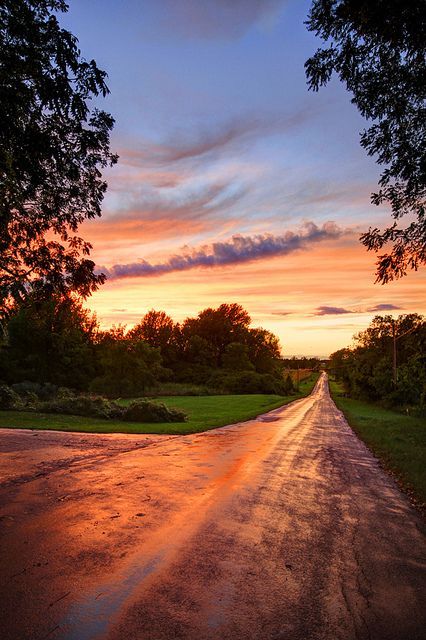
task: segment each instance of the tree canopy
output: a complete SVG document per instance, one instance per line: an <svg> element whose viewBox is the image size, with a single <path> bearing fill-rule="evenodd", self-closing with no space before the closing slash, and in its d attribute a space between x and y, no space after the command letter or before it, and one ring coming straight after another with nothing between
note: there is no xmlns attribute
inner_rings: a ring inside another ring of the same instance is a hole
<svg viewBox="0 0 426 640"><path fill-rule="evenodd" d="M426 411L426 321L420 314L404 314L395 319L391 316L376 316L367 329L355 336L355 346L351 348L341 349L330 356L329 369L339 379L343 381L347 391L351 396L372 401L380 401L389 406L402 407L417 407L422 411Z"/></svg>
<svg viewBox="0 0 426 640"><path fill-rule="evenodd" d="M420 265L426 263L426 217L425 212L426 178L426 40L425 36L426 0L361 0L314 0L307 21L308 29L326 41L327 46L319 49L305 64L309 88L315 90L328 83L334 71L353 95L352 100L364 117L372 121L372 125L361 134L361 144L384 168L380 178L378 192L372 194L372 204L389 203L394 221L387 229L370 228L360 239L368 250L380 251L384 248L386 252L378 256L376 280L383 283L405 275L408 269L417 270ZM404 227L398 223L408 213L410 222Z"/></svg>
<svg viewBox="0 0 426 640"><path fill-rule="evenodd" d="M30 290L42 290L61 292L72 289L85 297L104 281L104 276L94 272L94 263L89 258L91 245L77 235L78 227L84 220L100 216L102 200L107 186L101 175L102 169L115 163L118 158L109 150L109 135L115 121L107 112L89 106L91 98L107 95L106 73L98 68L95 61L82 58L75 36L59 26L57 14L69 9L63 0L2 0L0 7L0 305L8 300L21 298Z"/></svg>

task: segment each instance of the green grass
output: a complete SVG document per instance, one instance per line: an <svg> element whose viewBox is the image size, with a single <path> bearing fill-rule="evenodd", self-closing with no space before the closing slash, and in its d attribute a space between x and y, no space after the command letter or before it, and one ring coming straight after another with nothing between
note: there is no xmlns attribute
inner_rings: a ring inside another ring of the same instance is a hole
<svg viewBox="0 0 426 640"><path fill-rule="evenodd" d="M339 409L343 412L352 428L382 462L386 468L394 474L404 489L424 508L426 501L426 419L416 418L385 409L373 404L349 398L343 397L341 386L337 383L330 380L330 389L334 400Z"/></svg>
<svg viewBox="0 0 426 640"><path fill-rule="evenodd" d="M76 432L111 433L127 433L184 434L195 433L230 424L250 419L310 393L319 375L313 375L311 379L305 380L301 383L299 393L292 396L286 396L259 394L245 395L195 396L166 396L155 399L169 406L184 410L189 416L188 422L182 423L130 423L75 416L29 412L5 411L0 411L0 428L16 428L58 430ZM132 400L122 400L121 404L128 404Z"/></svg>

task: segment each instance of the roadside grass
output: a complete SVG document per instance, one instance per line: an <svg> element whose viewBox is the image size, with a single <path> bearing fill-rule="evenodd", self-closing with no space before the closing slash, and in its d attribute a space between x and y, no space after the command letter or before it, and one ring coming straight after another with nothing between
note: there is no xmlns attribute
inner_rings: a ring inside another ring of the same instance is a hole
<svg viewBox="0 0 426 640"><path fill-rule="evenodd" d="M186 423L135 423L57 414L45 414L33 412L0 411L0 428L14 428L56 430L72 432L158 434L172 434L181 435L199 432L226 425L251 419L259 415L309 394L318 378L318 373L300 383L299 393L291 396L285 396L261 394L241 395L195 396L168 396L156 398L156 401L163 402L168 406L181 409L187 413L189 418ZM124 405L129 404L131 399L118 401Z"/></svg>
<svg viewBox="0 0 426 640"><path fill-rule="evenodd" d="M350 425L358 435L381 461L386 469L394 475L402 487L424 511L426 504L426 419L410 417L366 402L344 397L341 385L330 379L329 384L333 399L338 407L344 414Z"/></svg>

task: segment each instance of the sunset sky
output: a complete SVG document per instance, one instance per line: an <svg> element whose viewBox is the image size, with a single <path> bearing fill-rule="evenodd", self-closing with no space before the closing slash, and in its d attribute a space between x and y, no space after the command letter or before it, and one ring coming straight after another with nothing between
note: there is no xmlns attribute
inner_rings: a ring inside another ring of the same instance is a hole
<svg viewBox="0 0 426 640"><path fill-rule="evenodd" d="M106 174L109 185L101 219L84 224L81 235L94 243L93 259L109 276L108 282L87 303L96 312L103 326L120 323L132 325L150 308L163 309L178 322L206 307L237 301L249 311L255 326L262 326L278 334L285 354L325 355L350 343L354 333L365 328L376 313L426 313L425 270L384 286L374 284L375 255L367 253L357 239L363 230L389 222L387 211L370 205L370 192L375 189L380 169L359 145L359 133L365 125L342 85L336 80L317 94L308 92L303 64L321 43L303 25L311 2L265 0L70 0L70 11L59 20L79 38L82 54L108 72L111 95L100 104L116 118L111 147L121 156L118 165Z"/></svg>

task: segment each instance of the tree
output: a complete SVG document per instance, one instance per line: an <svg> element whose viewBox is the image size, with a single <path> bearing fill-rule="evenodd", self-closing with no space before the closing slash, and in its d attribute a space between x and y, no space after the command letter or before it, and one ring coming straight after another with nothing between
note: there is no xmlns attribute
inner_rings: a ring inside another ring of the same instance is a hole
<svg viewBox="0 0 426 640"><path fill-rule="evenodd" d="M114 327L101 335L98 344L98 357L100 362L101 374L92 381L91 390L97 392L105 394L110 397L122 396L127 397L143 394L147 387L152 386L157 382L159 378L167 376L169 372L161 366L161 357L160 350L151 346L146 342L125 333L125 326Z"/></svg>
<svg viewBox="0 0 426 640"><path fill-rule="evenodd" d="M277 369L279 364L281 364L280 355L281 357L279 339L271 332L262 328L254 328L249 330L246 340L248 348L249 357L255 368L260 373L274 373Z"/></svg>
<svg viewBox="0 0 426 640"><path fill-rule="evenodd" d="M372 204L390 203L394 223L383 231L373 227L360 238L368 250L378 251L390 244L390 251L378 256L376 281L383 283L406 274L408 269L417 270L420 265L426 263L426 220L425 207L426 185L426 41L425 36L426 0L314 0L307 21L307 27L328 42L328 47L319 49L305 64L309 88L315 90L328 83L334 70L353 96L352 100L364 117L374 123L361 134L361 144L370 156L377 156L377 162L385 167L380 177L378 193L372 194ZM409 213L412 220L405 228L398 226L398 221Z"/></svg>
<svg viewBox="0 0 426 640"><path fill-rule="evenodd" d="M254 367L250 360L248 352L248 346L237 342L232 342L226 346L223 356L223 368L234 372L239 371L253 371Z"/></svg>
<svg viewBox="0 0 426 640"><path fill-rule="evenodd" d="M350 349L341 349L330 356L329 369L338 379L343 381L346 391L352 396L385 403L391 407L414 406L421 410L425 410L426 392L426 323L423 317L417 314L407 314L394 318L390 316L376 316L368 328L355 336L356 345Z"/></svg>
<svg viewBox="0 0 426 640"><path fill-rule="evenodd" d="M251 320L249 314L244 310L242 306L235 303L227 304L225 303L220 305L217 309L208 308L200 312L197 318L189 318L183 323L182 330L183 335L189 339L190 336L196 335L205 339L211 346L214 352L215 357L212 366L220 366L222 363L222 356L227 345L233 342L243 342L247 334L249 325Z"/></svg>
<svg viewBox="0 0 426 640"><path fill-rule="evenodd" d="M164 362L167 366L176 360L176 345L173 344L176 333L176 326L171 317L167 315L164 311L156 311L152 309L145 314L140 323L129 332L129 336L134 340L143 340L153 347L159 348Z"/></svg>
<svg viewBox="0 0 426 640"><path fill-rule="evenodd" d="M88 62L81 57L76 37L60 27L56 16L57 12L66 12L68 8L64 0L3 0L0 5L0 296L0 307L12 299L21 299L31 290L63 291L72 290L86 297L103 282L105 277L94 272L94 263L88 257L92 246L77 235L78 227L84 220L100 216L102 200L107 186L101 175L101 169L114 164L118 158L109 150L109 135L115 121L107 112L89 106L89 101L96 96L107 94L106 73L98 68L94 60Z"/></svg>
<svg viewBox="0 0 426 640"><path fill-rule="evenodd" d="M80 389L85 389L95 372L95 365L93 344L98 327L96 317L82 307L81 302L69 296L60 296L56 294L45 300L40 300L30 296L22 303L15 306L7 326L7 337L0 356L6 364L4 377L11 382L20 382L24 380L41 383L49 382L57 385Z"/></svg>

